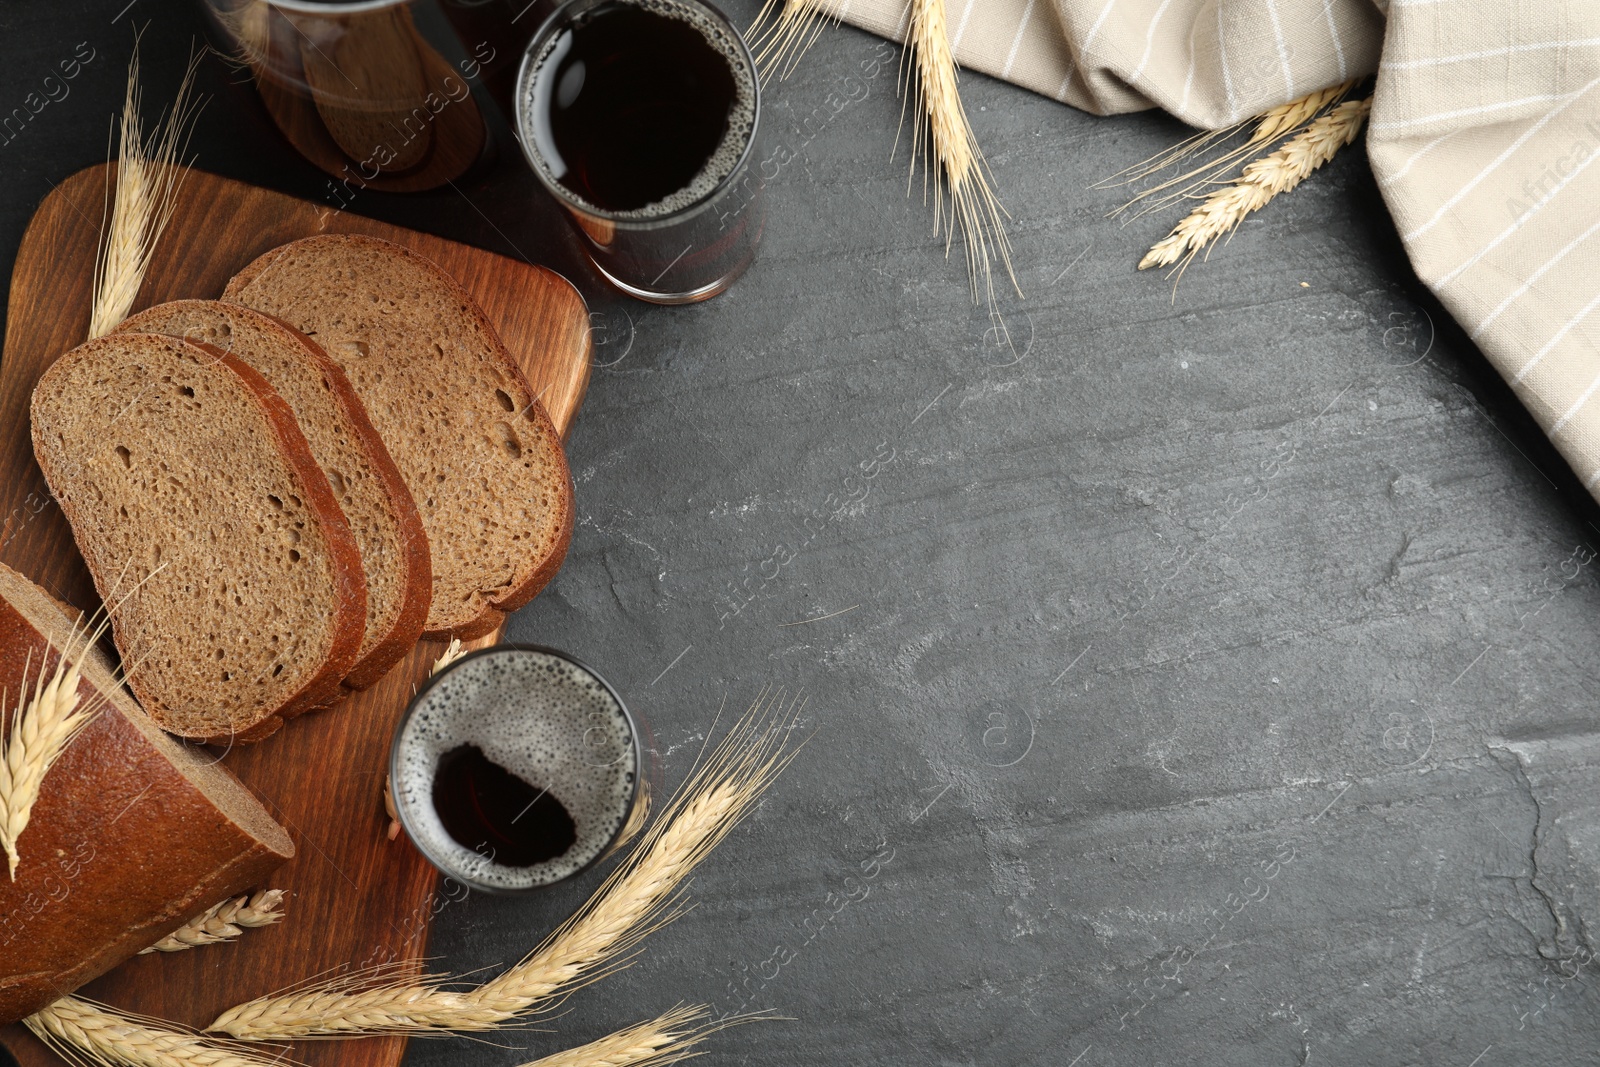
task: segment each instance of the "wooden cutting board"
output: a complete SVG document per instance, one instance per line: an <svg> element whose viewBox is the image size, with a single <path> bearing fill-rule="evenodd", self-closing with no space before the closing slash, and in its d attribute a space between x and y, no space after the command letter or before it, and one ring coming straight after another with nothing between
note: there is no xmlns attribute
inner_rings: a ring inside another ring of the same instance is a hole
<svg viewBox="0 0 1600 1067"><path fill-rule="evenodd" d="M328 969L414 958L424 952L430 919L456 895L438 891L436 873L404 839L388 842L382 792L392 730L409 697L443 646L424 643L377 685L332 710L302 716L260 745L228 751L223 762L257 793L294 838L298 854L270 883L288 891L287 919L226 945L136 957L85 988L82 994L130 1010L201 1027L227 1006L289 986ZM134 310L175 298L215 298L233 273L264 251L288 241L323 232L367 234L404 245L434 260L474 294L523 368L564 437L586 390L590 364L589 321L584 301L569 283L549 270L194 170L187 178ZM28 412L31 390L44 369L87 335L95 249L110 168L102 165L74 174L42 201L23 238L12 275L0 384L0 559L82 609L97 606L92 584L59 508L31 503L49 498L30 446ZM374 1038L352 1041L302 1043L291 1054L306 1064L346 1067L392 1067L400 1060L404 1039ZM0 1032L0 1036L25 1067L57 1066L61 1061L17 1025Z"/></svg>

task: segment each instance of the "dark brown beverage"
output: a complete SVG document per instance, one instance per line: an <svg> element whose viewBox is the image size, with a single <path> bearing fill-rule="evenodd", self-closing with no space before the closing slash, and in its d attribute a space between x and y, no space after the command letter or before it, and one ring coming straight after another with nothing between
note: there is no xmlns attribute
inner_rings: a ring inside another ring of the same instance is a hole
<svg viewBox="0 0 1600 1067"><path fill-rule="evenodd" d="M529 867L563 855L577 841L576 824L567 809L547 788L536 787L489 759L478 746L469 744L451 749L439 758L432 787L432 802L443 826L455 841L507 867Z"/></svg>
<svg viewBox="0 0 1600 1067"><path fill-rule="evenodd" d="M539 71L534 82L536 137L556 179L585 201L611 212L633 211L653 205L688 187L722 145L740 97L728 57L694 23L643 8L619 3L598 8L580 20Z"/></svg>
<svg viewBox="0 0 1600 1067"><path fill-rule="evenodd" d="M594 864L621 832L636 798L639 751L633 723L617 694L589 669L562 654L532 646L500 646L468 654L431 678L413 701L397 731L391 754L391 787L397 815L414 844L439 869L471 887L491 892L517 892L553 884Z"/></svg>
<svg viewBox="0 0 1600 1067"><path fill-rule="evenodd" d="M718 11L699 0L569 0L546 21L526 52L517 88L518 131L527 157L546 187L564 203L600 272L625 293L660 303L683 303L708 298L724 290L751 262L762 231L762 182L752 172L759 106L759 87L754 64L739 34Z"/></svg>

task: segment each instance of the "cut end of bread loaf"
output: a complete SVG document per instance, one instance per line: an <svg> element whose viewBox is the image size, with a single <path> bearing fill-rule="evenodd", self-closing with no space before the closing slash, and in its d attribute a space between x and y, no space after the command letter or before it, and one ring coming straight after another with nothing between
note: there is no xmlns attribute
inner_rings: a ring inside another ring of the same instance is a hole
<svg viewBox="0 0 1600 1067"><path fill-rule="evenodd" d="M14 879L0 877L0 914L6 917L4 948L0 953L0 1024L16 1021L117 965L215 901L256 885L295 851L292 840L259 801L208 753L183 744L161 731L125 692L106 657L96 648L81 649L82 617L9 568L0 565L0 689L11 709L42 673L48 677L72 634L79 635L72 657L83 652L79 707L97 707L97 715L63 752L44 779L28 826L19 843L23 858ZM61 886L69 886L71 902L62 906Z"/></svg>
<svg viewBox="0 0 1600 1067"><path fill-rule="evenodd" d="M40 379L32 398L34 452L111 614L114 636L131 686L149 715L173 734L210 741L252 741L271 734L286 718L340 698L339 682L355 662L365 614L365 585L355 540L289 409L256 370L221 350L152 334L116 334L88 342L60 358Z"/></svg>
<svg viewBox="0 0 1600 1067"><path fill-rule="evenodd" d="M431 570L426 536L412 496L343 370L303 333L271 316L236 303L184 299L157 305L133 316L116 329L118 333L159 333L210 344L233 354L259 372L291 408L358 544L366 582L366 615L356 663L343 683L354 690L373 685L414 646L423 630L431 594Z"/></svg>
<svg viewBox="0 0 1600 1067"><path fill-rule="evenodd" d="M411 490L431 546L433 586L425 636L481 636L498 627L506 613L526 604L555 574L571 541L574 511L571 477L557 432L521 370L471 296L433 262L389 242L355 235L321 235L288 244L257 258L231 280L223 297L274 315L308 334L345 370Z"/></svg>

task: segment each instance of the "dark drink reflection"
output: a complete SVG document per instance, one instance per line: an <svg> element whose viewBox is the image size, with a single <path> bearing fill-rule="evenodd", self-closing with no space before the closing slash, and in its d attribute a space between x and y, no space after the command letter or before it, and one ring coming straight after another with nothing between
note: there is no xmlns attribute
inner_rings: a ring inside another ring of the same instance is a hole
<svg viewBox="0 0 1600 1067"><path fill-rule="evenodd" d="M247 68L273 121L298 152L337 180L328 185L341 208L363 188L403 193L443 186L464 174L484 153L488 133L468 83L480 68L479 59L497 54L487 40L468 45L476 55L453 68L415 28L409 0L204 0L204 5L221 35L223 49Z"/></svg>

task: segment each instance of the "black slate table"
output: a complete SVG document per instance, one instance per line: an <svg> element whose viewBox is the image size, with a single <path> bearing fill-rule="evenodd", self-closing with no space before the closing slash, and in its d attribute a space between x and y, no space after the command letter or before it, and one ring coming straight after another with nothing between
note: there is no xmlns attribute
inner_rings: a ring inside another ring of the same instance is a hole
<svg viewBox="0 0 1600 1067"><path fill-rule="evenodd" d="M364 192L350 209L552 265L577 281L594 307L598 365L570 447L580 520L565 569L509 629L511 638L561 646L600 668L648 723L661 787L681 781L723 700L739 706L770 685L806 693L807 748L750 821L717 852L694 882L695 911L653 937L634 967L574 996L549 1033L512 1034L505 1045L449 1040L413 1043L410 1064L508 1067L688 1001L790 1017L719 1034L707 1063L1551 1065L1597 1062L1600 1038L1592 947L1600 906L1595 650L1600 640L1597 509L1479 354L1413 278L1359 147L1251 221L1176 288L1132 267L1173 218L1108 221L1118 195L1088 186L1178 140L1183 128L1157 114L1100 120L971 73L961 86L1008 210L1023 299L1004 302L1015 348L998 345L898 158L897 48L843 27L825 32L793 78L770 89L763 119L779 156L761 258L732 292L701 307L665 310L613 298L588 271L511 144L454 189L404 198ZM95 52L65 98L51 103L1 144L0 257L9 264L28 216L53 181L102 158L136 24L143 25L147 99L167 101L201 22L196 6L155 0L17 0L0 9L0 112L22 101L82 41ZM236 74L210 61L201 88L212 95L194 142L199 166L310 198L329 197L323 176L289 154ZM438 917L430 952L455 971L508 964L588 895L593 877L541 897L452 902Z"/></svg>

